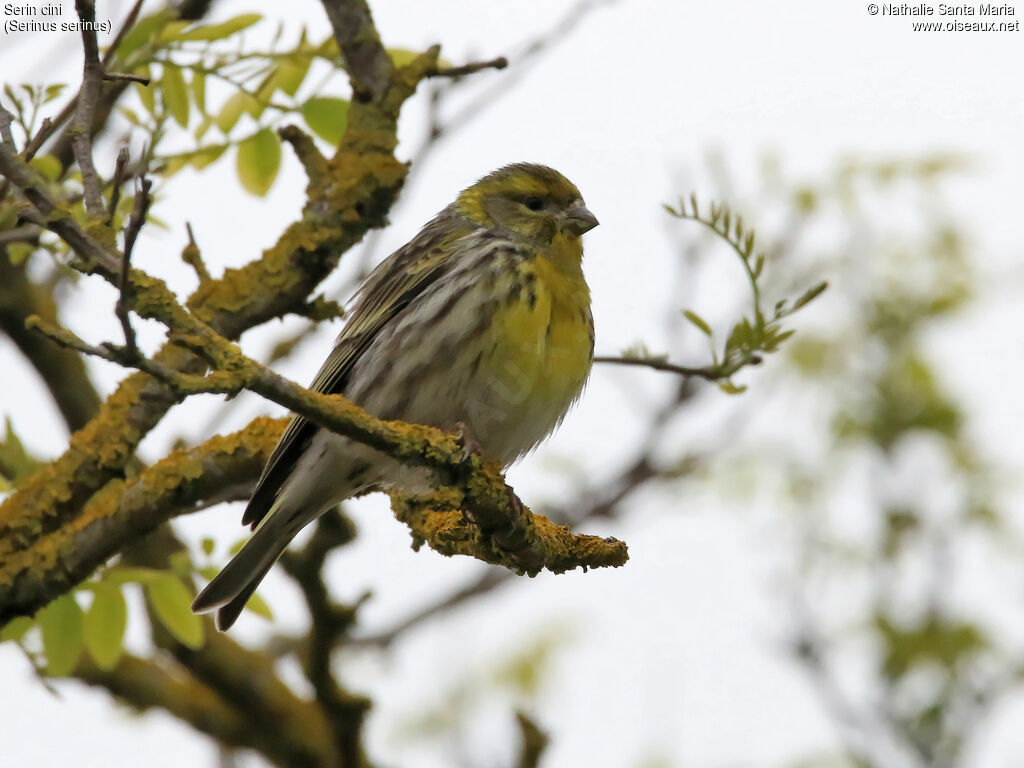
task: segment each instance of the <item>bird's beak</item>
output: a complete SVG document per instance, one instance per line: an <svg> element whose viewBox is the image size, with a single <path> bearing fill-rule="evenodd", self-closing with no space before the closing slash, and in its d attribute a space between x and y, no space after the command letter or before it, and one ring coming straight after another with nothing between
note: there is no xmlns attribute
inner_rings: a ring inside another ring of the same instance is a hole
<svg viewBox="0 0 1024 768"><path fill-rule="evenodd" d="M575 204L566 210L564 216L564 225L566 229L577 236L580 236L597 226L599 222L595 215L581 202Z"/></svg>

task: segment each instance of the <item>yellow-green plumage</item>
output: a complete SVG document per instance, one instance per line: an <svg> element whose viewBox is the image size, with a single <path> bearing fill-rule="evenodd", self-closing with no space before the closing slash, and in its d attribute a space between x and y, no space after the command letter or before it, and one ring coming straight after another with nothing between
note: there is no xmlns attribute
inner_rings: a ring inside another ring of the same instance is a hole
<svg viewBox="0 0 1024 768"><path fill-rule="evenodd" d="M554 429L581 392L592 364L593 336L589 290L582 274L582 234L597 225L575 186L555 170L534 164L517 164L497 170L470 187L373 272L359 290L355 307L333 350L311 386L315 390L342 394L377 416L450 429L461 425L487 458L507 465L532 449ZM256 529L250 541L194 601L194 611L218 608L218 627L230 626L261 579L300 529L345 498L371 487L393 485L416 489L430 482L421 470L411 471L382 454L295 417L272 455L242 520Z"/></svg>

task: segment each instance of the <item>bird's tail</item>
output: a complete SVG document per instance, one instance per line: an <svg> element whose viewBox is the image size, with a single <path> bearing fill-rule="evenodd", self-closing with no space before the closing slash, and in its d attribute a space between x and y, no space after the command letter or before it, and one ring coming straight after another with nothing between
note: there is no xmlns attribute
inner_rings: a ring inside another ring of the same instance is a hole
<svg viewBox="0 0 1024 768"><path fill-rule="evenodd" d="M283 517L278 510L272 508L263 525L259 526L242 548L199 594L192 603L192 612L199 613L217 609L217 628L226 631L235 621L262 580L287 547L296 531L280 524L283 520L274 519Z"/></svg>

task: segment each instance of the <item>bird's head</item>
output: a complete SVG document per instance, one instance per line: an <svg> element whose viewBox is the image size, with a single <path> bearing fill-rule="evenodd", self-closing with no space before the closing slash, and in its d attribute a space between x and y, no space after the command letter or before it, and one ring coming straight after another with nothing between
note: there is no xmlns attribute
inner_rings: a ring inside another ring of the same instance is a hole
<svg viewBox="0 0 1024 768"><path fill-rule="evenodd" d="M503 167L491 173L463 191L456 200L455 207L460 214L481 227L496 228L540 244L549 244L558 234L576 241L583 234L598 225L598 220L586 207L576 186L560 173L546 166L527 163L518 163Z"/></svg>

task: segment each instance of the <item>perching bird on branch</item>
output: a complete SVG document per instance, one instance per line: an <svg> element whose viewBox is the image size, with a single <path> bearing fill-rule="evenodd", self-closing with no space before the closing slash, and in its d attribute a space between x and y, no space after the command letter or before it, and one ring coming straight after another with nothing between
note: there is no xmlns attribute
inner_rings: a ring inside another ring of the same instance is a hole
<svg viewBox="0 0 1024 768"><path fill-rule="evenodd" d="M353 312L310 388L323 393L339 393L378 417L462 431L486 459L508 466L543 440L561 421L582 390L592 364L594 335L589 290L582 271L582 235L599 223L583 203L579 190L557 170L523 162L498 169L468 188L406 244L381 263L360 287ZM305 526L347 498L373 487L396 485L407 488L424 485L423 470L408 469L378 451L295 416L270 457L241 521L255 530L248 542L194 600L194 612L218 609L217 624L222 631L231 626L262 579L294 537Z"/></svg>

